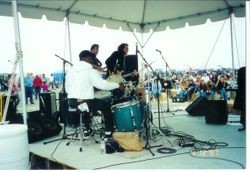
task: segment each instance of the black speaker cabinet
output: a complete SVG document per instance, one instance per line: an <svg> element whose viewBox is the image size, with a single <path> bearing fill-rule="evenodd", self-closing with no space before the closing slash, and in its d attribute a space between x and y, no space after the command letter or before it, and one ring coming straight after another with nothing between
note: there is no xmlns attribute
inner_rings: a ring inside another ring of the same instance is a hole
<svg viewBox="0 0 250 172"><path fill-rule="evenodd" d="M200 96L202 97L199 97L191 104L185 109L188 113L189 115L194 116L204 116L205 114L207 103L208 102L207 98Z"/></svg>
<svg viewBox="0 0 250 172"><path fill-rule="evenodd" d="M138 70L138 59L137 55L127 55L125 59L125 64L126 70L125 68L126 73L124 74L132 72L135 70L139 71Z"/></svg>
<svg viewBox="0 0 250 172"><path fill-rule="evenodd" d="M205 110L205 119L207 124L226 124L228 120L228 114L227 105L227 101L225 100L209 100L207 103L207 108Z"/></svg>
<svg viewBox="0 0 250 172"><path fill-rule="evenodd" d="M68 125L78 125L80 120L79 121L80 115L78 112L70 112L68 111L69 107L68 102L67 93L60 92L59 95L59 112L60 122L62 123L66 123Z"/></svg>
<svg viewBox="0 0 250 172"><path fill-rule="evenodd" d="M35 111L33 112L29 112L28 115L27 123L28 125L28 137L29 143L31 143L42 140L43 139L58 135L62 129L62 128L56 120L49 116L45 115L39 111ZM23 119L21 114L17 114L10 122L11 123L23 123Z"/></svg>
<svg viewBox="0 0 250 172"><path fill-rule="evenodd" d="M54 114L57 110L56 101L56 94L53 92L43 92L45 93L40 93L39 96L39 105L40 111L41 113L45 113L46 115L50 115Z"/></svg>
<svg viewBox="0 0 250 172"><path fill-rule="evenodd" d="M68 120L66 119L68 115L68 107L69 109L68 104L67 93L61 92L59 92L59 114L60 122L62 123L64 123Z"/></svg>

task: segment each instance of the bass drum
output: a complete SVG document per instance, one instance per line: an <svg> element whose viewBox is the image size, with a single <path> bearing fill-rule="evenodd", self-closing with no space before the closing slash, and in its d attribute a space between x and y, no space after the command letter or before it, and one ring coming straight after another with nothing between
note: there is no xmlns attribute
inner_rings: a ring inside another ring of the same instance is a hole
<svg viewBox="0 0 250 172"><path fill-rule="evenodd" d="M135 131L142 130L143 126L143 117L141 111L140 103L137 101L128 101L130 102L126 102L122 103L112 106L112 112L114 113L114 117L115 125L117 131Z"/></svg>

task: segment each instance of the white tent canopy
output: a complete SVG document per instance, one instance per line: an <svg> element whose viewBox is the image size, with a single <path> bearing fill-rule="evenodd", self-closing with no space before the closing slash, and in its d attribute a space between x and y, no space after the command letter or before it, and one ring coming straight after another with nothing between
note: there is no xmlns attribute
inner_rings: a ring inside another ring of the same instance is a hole
<svg viewBox="0 0 250 172"><path fill-rule="evenodd" d="M233 12L236 17L241 17L245 16L245 0L192 0L194 1L186 0L110 0L17 0L18 11L22 14L23 17L41 19L44 14L48 20L58 21L62 21L67 14L69 14L69 22L84 24L87 20L90 25L101 27L105 24L107 28L116 29L122 28L123 30L127 31L136 29L136 31L141 33L151 31L149 30L157 26L157 31L165 30L167 26L173 29L176 28L184 27L187 22L190 25L195 25L204 24L209 19L212 21L216 21L223 20L230 17L230 13ZM0 0L0 15L7 16L12 16L11 0Z"/></svg>

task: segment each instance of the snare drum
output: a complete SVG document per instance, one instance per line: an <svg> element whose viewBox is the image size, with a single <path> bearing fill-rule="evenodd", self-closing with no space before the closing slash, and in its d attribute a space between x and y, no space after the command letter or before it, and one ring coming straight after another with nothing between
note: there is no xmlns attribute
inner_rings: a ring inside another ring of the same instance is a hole
<svg viewBox="0 0 250 172"><path fill-rule="evenodd" d="M142 123L143 119L142 114L140 110L140 103L137 101L128 101L130 102L126 102L114 105L113 107L112 105L112 112L114 113L114 117L115 125L117 131L131 131L140 130L144 127L141 126L143 125Z"/></svg>

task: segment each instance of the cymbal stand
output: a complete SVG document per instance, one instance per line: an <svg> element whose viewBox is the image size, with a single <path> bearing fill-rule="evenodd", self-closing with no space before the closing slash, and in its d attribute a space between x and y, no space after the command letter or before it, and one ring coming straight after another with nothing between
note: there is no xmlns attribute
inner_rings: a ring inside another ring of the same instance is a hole
<svg viewBox="0 0 250 172"><path fill-rule="evenodd" d="M66 63L70 64L72 66L73 64L59 56L55 54L55 56L62 60L63 62L63 86L61 91L63 94L63 107L64 111L68 111L67 110L65 107L66 107L67 99L65 88L65 74L66 76L65 67ZM42 144L45 144L60 140L64 140L68 139L71 140L69 139L73 140L71 138L67 138L69 137L67 136L74 135L74 133L72 134L67 135L66 132L66 128L67 124L66 120L65 115L66 112L64 114L64 118L63 123L64 121L63 130L63 134L62 138L57 139L45 142ZM78 140L77 138L76 140Z"/></svg>
<svg viewBox="0 0 250 172"><path fill-rule="evenodd" d="M168 82L166 87L167 101L167 110L162 112L163 114L164 112L171 113L173 115L175 115L175 112L178 112L176 111L170 111L169 106L169 100L170 88L173 84L172 81L172 80L171 78L170 81L170 87L169 84ZM166 72L166 76L167 76L168 68L171 74L172 76L173 74L173 73L164 57L163 56L161 52L162 51L157 50L157 52L159 52L162 58L165 63L166 69L165 74Z"/></svg>
<svg viewBox="0 0 250 172"><path fill-rule="evenodd" d="M161 135L163 139L165 139L165 135L164 135L161 127L160 114L160 103L159 96L157 96L157 100L158 116L158 128L154 125L152 119L151 122L157 129L157 130ZM138 54L140 54L140 55L144 61L151 70L155 77L156 75L157 79L156 77L157 83L157 93L159 93L159 87L158 82L160 78L158 74L154 71L151 65L149 65L149 64L140 52L141 51L137 50ZM172 145L169 140L167 141Z"/></svg>
<svg viewBox="0 0 250 172"><path fill-rule="evenodd" d="M144 134L145 132L145 137L146 141L145 146L143 148L147 150L149 150L149 152L153 155L151 156L155 156L156 155L152 152L151 148L160 147L163 145L157 145L151 146L149 142L150 128L150 122L152 122L152 119L150 118L152 113L151 114L150 105L149 107L150 100L148 104L146 102L145 106L142 100L140 103L143 103L143 110L144 114L143 115L145 131Z"/></svg>

